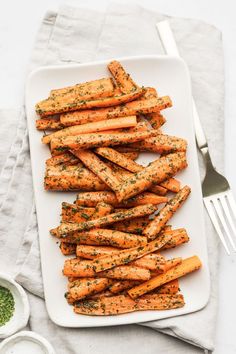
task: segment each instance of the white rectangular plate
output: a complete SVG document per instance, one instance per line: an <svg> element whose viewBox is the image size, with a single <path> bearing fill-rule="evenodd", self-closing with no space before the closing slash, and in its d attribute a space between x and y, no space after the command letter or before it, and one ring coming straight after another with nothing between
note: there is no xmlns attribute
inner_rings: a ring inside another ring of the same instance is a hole
<svg viewBox="0 0 236 354"><path fill-rule="evenodd" d="M118 325L156 320L197 311L204 307L208 301L210 284L207 261L207 249L204 229L203 208L198 164L195 143L191 103L191 92L189 75L185 64L181 59L165 56L146 56L142 57L120 58L121 62L139 85L156 87L159 95L169 95L173 101L173 107L164 111L167 122L164 126L163 132L185 138L189 142L188 153L188 168L177 176L183 183L190 185L192 189L191 196L171 221L173 228L186 227L191 241L187 244L164 253L169 257L188 257L196 254L201 258L203 265L201 270L185 277L180 280L181 290L184 295L186 304L183 308L166 311L146 311L114 316L97 317L73 314L73 307L68 305L64 297L67 281L62 275L62 270L65 257L60 253L58 242L49 235L49 230L60 224L60 214L62 201L72 202L76 196L76 192L44 192L43 183L45 168L45 160L50 157L48 147L41 143L42 132L37 131L35 127L36 114L34 108L36 102L47 97L51 89L58 88L104 77L109 75L106 65L108 61L69 66L54 66L39 68L30 75L26 89L26 103L33 177L39 232L42 270L46 303L48 313L52 321L61 326L74 327L89 327ZM145 153L138 160L145 165L154 159L157 155Z"/></svg>

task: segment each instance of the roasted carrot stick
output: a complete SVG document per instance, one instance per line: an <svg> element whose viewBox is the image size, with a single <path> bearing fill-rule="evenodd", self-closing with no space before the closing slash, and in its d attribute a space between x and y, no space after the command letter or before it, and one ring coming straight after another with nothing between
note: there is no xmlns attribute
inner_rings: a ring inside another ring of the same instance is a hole
<svg viewBox="0 0 236 354"><path fill-rule="evenodd" d="M180 257L176 257L178 258L174 258L167 260L166 261L164 267L164 272L165 272L174 267L182 263L182 258Z"/></svg>
<svg viewBox="0 0 236 354"><path fill-rule="evenodd" d="M144 90L140 88L130 93L126 94L119 94L102 98L80 99L82 98L76 95L67 94L60 96L61 95L52 96L48 98L37 103L35 107L36 111L39 115L44 117L49 115L61 113L70 111L74 111L82 109L86 109L103 107L107 107L119 105L128 102L132 101L140 97L144 92Z"/></svg>
<svg viewBox="0 0 236 354"><path fill-rule="evenodd" d="M137 163L129 159L119 152L114 149L107 147L100 147L95 150L96 152L97 153L102 156L116 164L124 168L129 171L134 172L138 172L143 169L143 167Z"/></svg>
<svg viewBox="0 0 236 354"><path fill-rule="evenodd" d="M142 151L150 151L161 154L166 153L164 154L179 151L185 152L187 149L187 144L186 140L173 136L172 136L161 134L156 135L156 136L145 139L145 141L141 142L136 142L133 144L133 148L134 147L141 150Z"/></svg>
<svg viewBox="0 0 236 354"><path fill-rule="evenodd" d="M64 126L60 121L59 119L47 118L49 119L37 119L36 122L36 129L39 130L59 130L64 128Z"/></svg>
<svg viewBox="0 0 236 354"><path fill-rule="evenodd" d="M89 300L76 302L74 309L75 313L87 315L103 316L106 315L114 315L132 312L136 311L149 310L165 310L179 308L184 306L184 300L182 294L154 294L152 295L146 295L136 301L132 300L129 296L125 295L119 295L111 297L104 297L100 299L96 300Z"/></svg>
<svg viewBox="0 0 236 354"><path fill-rule="evenodd" d="M164 203L168 200L166 197L158 196L152 193L145 192L138 195L121 203L119 203L115 195L115 193L107 191L102 191L100 192L82 192L78 194L77 195L76 205L81 206L87 206L91 207L96 206L96 204L100 201L113 205L115 207L121 208L124 207L124 208L133 207L141 205L144 205L148 203L151 203L155 205L157 204Z"/></svg>
<svg viewBox="0 0 236 354"><path fill-rule="evenodd" d="M72 95L77 95L81 100L86 99L92 98L92 99L110 96L114 94L114 84L112 79L110 78L104 78L96 80L95 80L71 86L58 89L51 90L50 95L51 96L55 96L59 95L61 96L69 94Z"/></svg>
<svg viewBox="0 0 236 354"><path fill-rule="evenodd" d="M144 228L149 222L150 221L148 216L145 217L139 218L138 218L115 223L112 226L111 224L112 229L116 230L138 234L142 234Z"/></svg>
<svg viewBox="0 0 236 354"><path fill-rule="evenodd" d="M112 212L113 208L112 206L108 204L103 202L100 202L96 205L94 213L92 214L91 219L94 220L100 217L102 217L108 215Z"/></svg>
<svg viewBox="0 0 236 354"><path fill-rule="evenodd" d="M74 234L61 238L62 241L72 243L85 245L102 246L108 246L117 247L123 249L134 247L143 246L147 244L147 238L144 236L135 235L135 234L126 233L114 230L104 229L94 229L89 231L80 233L75 232ZM59 237L56 232L53 236Z"/></svg>
<svg viewBox="0 0 236 354"><path fill-rule="evenodd" d="M114 294L108 290L106 290L101 292L100 292L96 294L92 295L88 297L89 300L93 300L100 299L104 297L109 297L114 296Z"/></svg>
<svg viewBox="0 0 236 354"><path fill-rule="evenodd" d="M98 246L79 245L77 245L76 249L76 253L77 257L81 257L87 259L94 259L104 255L111 254L113 251L113 253L119 251L119 249L114 247Z"/></svg>
<svg viewBox="0 0 236 354"><path fill-rule="evenodd" d="M71 153L67 152L56 156L54 156L46 160L46 165L49 166L54 166L62 164L67 165L72 165L77 164L79 160L73 155Z"/></svg>
<svg viewBox="0 0 236 354"><path fill-rule="evenodd" d="M84 298L90 295L98 293L108 288L111 283L112 285L112 280L105 278L84 278L86 279L81 279L77 280L71 284L69 291L69 294L71 298L75 300L79 300Z"/></svg>
<svg viewBox="0 0 236 354"><path fill-rule="evenodd" d="M148 121L149 122L153 129L159 129L166 121L166 120L163 115L158 112L154 112L156 113L152 113L145 115L145 119L146 117Z"/></svg>
<svg viewBox="0 0 236 354"><path fill-rule="evenodd" d="M103 298L103 297L107 297L114 296L114 294L108 290L106 290L90 295L86 296L86 299L91 300L95 300ZM78 300L74 300L71 296L69 292L68 291L65 295L66 301L67 299L68 304L73 304ZM75 280L77 280L76 278Z"/></svg>
<svg viewBox="0 0 236 354"><path fill-rule="evenodd" d="M148 99L146 100L137 100L113 107L105 108L99 108L95 110L88 110L72 112L65 114L61 114L60 119L61 123L65 126L69 126L73 125L82 124L114 118L134 115L139 114L144 114L156 112L172 106L171 98L165 95L164 97Z"/></svg>
<svg viewBox="0 0 236 354"><path fill-rule="evenodd" d="M140 281L130 280L119 280L115 282L109 287L109 289L113 294L117 294L123 291L131 288L135 286L140 284Z"/></svg>
<svg viewBox="0 0 236 354"><path fill-rule="evenodd" d="M63 202L62 205L61 218L62 222L82 222L86 220L89 220L92 215L94 214L95 210L95 208L88 208L77 206L74 204Z"/></svg>
<svg viewBox="0 0 236 354"><path fill-rule="evenodd" d="M171 199L168 202L150 222L145 228L143 232L144 235L148 237L149 241L155 239L158 234L165 225L173 215L181 206L190 194L191 190L188 186L185 186Z"/></svg>
<svg viewBox="0 0 236 354"><path fill-rule="evenodd" d="M136 160L138 158L139 154L140 153L133 151L135 152L124 152L122 153L125 157L130 159L132 160Z"/></svg>
<svg viewBox="0 0 236 354"><path fill-rule="evenodd" d="M61 237L67 236L66 235L75 231L82 231L111 224L117 221L125 220L152 214L156 211L156 207L151 204L145 204L147 205L138 206L122 212L114 213L98 219L85 222L77 223L63 223L55 229L53 229L50 231L52 235L58 234Z"/></svg>
<svg viewBox="0 0 236 354"><path fill-rule="evenodd" d="M110 269L116 266L123 265L129 263L138 259L150 253L152 253L160 249L170 238L170 236L162 235L158 238L159 239L149 243L145 246L141 247L135 247L131 249L126 250L122 250L116 253L110 255L104 256L102 256L94 260L93 261L93 265L94 269L96 272L100 272L104 270Z"/></svg>
<svg viewBox="0 0 236 354"><path fill-rule="evenodd" d="M86 190L90 191L95 190L99 191L100 190L104 191L104 190L108 189L107 185L102 182L99 178L90 171L80 164L74 166L56 165L58 166L47 166L45 174L44 185L45 190Z"/></svg>
<svg viewBox="0 0 236 354"><path fill-rule="evenodd" d="M181 262L182 264L182 258L180 257L176 258L173 258L168 260L167 259L163 267L159 269L153 270L151 270L151 273L152 277L162 273L164 273L170 269L180 264Z"/></svg>
<svg viewBox="0 0 236 354"><path fill-rule="evenodd" d="M148 131L132 133L119 133L115 134L103 133L96 133L84 134L76 136L69 136L57 138L53 138L51 141L51 149L55 154L59 154L63 151L68 150L75 150L92 148L102 146L109 146L126 144L128 142L134 142L142 140L147 138L156 134L156 130L151 130L153 131Z"/></svg>
<svg viewBox="0 0 236 354"><path fill-rule="evenodd" d="M187 233L185 229L177 229L175 230L166 231L163 233L170 235L171 237L171 239L166 243L162 249L162 250L167 249L174 248L189 241L189 238Z"/></svg>
<svg viewBox="0 0 236 354"><path fill-rule="evenodd" d="M179 192L180 190L180 181L179 181L174 178L170 178L160 183L160 187L161 186L175 193Z"/></svg>
<svg viewBox="0 0 236 354"><path fill-rule="evenodd" d="M164 257L159 254L157 254L151 253L153 254L148 254L130 263L130 265L133 265L142 268L147 269L152 271L163 272L166 270L166 262L164 258Z"/></svg>
<svg viewBox="0 0 236 354"><path fill-rule="evenodd" d="M109 147L102 147L96 149L96 152L100 155L129 171L134 173L142 171L144 168L143 166L133 161L114 149ZM167 189L174 192L178 192L180 188L180 182L176 180L173 178L169 178L168 180L164 181L159 186L153 185L155 186L150 187L150 190L154 192L160 192L161 194L162 195L166 193Z"/></svg>
<svg viewBox="0 0 236 354"><path fill-rule="evenodd" d="M135 299L140 296L145 294L145 293L149 292L158 287L170 281L174 280L183 276L189 273L199 269L202 265L200 259L196 256L192 256L192 257L184 259L181 264L180 264L164 273L153 278L148 281L129 290L128 289L128 294L129 294L131 298Z"/></svg>
<svg viewBox="0 0 236 354"><path fill-rule="evenodd" d="M166 262L164 258L164 257L159 254L153 254L148 254L130 263L130 265L136 266L142 268L143 268L154 271L162 271L167 270L166 266ZM117 254L120 250L116 248L112 247L104 247L98 246L100 247L94 247L82 245L78 245L76 249L76 252L77 256L84 258L92 259L96 259L102 257L102 256L111 255ZM172 260L172 264L174 264L173 262Z"/></svg>
<svg viewBox="0 0 236 354"><path fill-rule="evenodd" d="M60 245L60 249L63 255L72 255L76 253L76 245L74 244L67 243L61 242Z"/></svg>
<svg viewBox="0 0 236 354"><path fill-rule="evenodd" d="M70 136L74 136L82 134L86 134L95 132L108 131L114 129L120 129L129 127L133 127L138 124L137 123L136 116L128 116L130 117L117 118L115 119L105 120L101 122L96 122L79 125L66 128L58 131L49 135L47 135L42 138L42 143L46 144L50 143L51 139L61 137Z"/></svg>
<svg viewBox="0 0 236 354"><path fill-rule="evenodd" d="M115 60L108 64L108 68L115 79L117 85L121 91L122 92L126 94L134 91L138 88L137 84L134 82L130 76L124 69L120 62L119 62Z"/></svg>
<svg viewBox="0 0 236 354"><path fill-rule="evenodd" d="M175 279L155 289L154 289L152 293L159 294L177 294L179 290L179 283L178 279ZM111 287L113 286L112 284Z"/></svg>
<svg viewBox="0 0 236 354"><path fill-rule="evenodd" d="M108 166L101 160L91 151L87 150L83 150L77 151L72 150L72 153L83 162L83 164L95 174L101 180L111 189L115 192L119 189L120 182L119 181L116 177L112 169Z"/></svg>
<svg viewBox="0 0 236 354"><path fill-rule="evenodd" d="M136 299L138 310L166 310L178 308L183 307L185 303L184 304L184 299L182 294L148 294Z"/></svg>
<svg viewBox="0 0 236 354"><path fill-rule="evenodd" d="M186 157L185 153L179 152L180 153L175 153L164 156L154 161L141 171L137 173L133 176L129 178L120 185L120 189L118 201L120 202L134 196L147 189L154 183L157 184L168 178L169 178L175 174L180 170L187 166Z"/></svg>
<svg viewBox="0 0 236 354"><path fill-rule="evenodd" d="M99 273L99 277L115 279L141 280L144 281L150 279L151 275L150 270L142 268L132 265L127 265L129 266L124 266L116 267L112 269ZM98 276L98 275L93 268L93 261L89 260L79 260L75 259L69 259L65 261L63 271L63 275L70 277L94 277Z"/></svg>

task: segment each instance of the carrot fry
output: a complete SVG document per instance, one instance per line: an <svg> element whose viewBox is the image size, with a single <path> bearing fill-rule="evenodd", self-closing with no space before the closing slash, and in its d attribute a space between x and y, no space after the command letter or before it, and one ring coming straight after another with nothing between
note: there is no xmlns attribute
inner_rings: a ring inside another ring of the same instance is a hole
<svg viewBox="0 0 236 354"><path fill-rule="evenodd" d="M84 278L86 279L81 279L77 280L71 284L69 291L69 296L74 300L79 300L91 295L101 292L108 288L111 283L112 285L112 280L105 278Z"/></svg>
<svg viewBox="0 0 236 354"><path fill-rule="evenodd" d="M54 156L46 160L46 165L49 166L54 166L62 164L67 165L73 165L77 164L79 160L74 156L71 153L67 152L69 153L65 153L55 156Z"/></svg>
<svg viewBox="0 0 236 354"><path fill-rule="evenodd" d="M47 119L37 119L36 122L36 129L39 130L59 130L64 128L64 126L60 121L59 119L55 119L49 118Z"/></svg>
<svg viewBox="0 0 236 354"><path fill-rule="evenodd" d="M68 243L62 242L60 244L60 249L63 255L72 255L76 253L76 246L77 245Z"/></svg>
<svg viewBox="0 0 236 354"><path fill-rule="evenodd" d="M84 206L93 207L100 201L113 205L115 207L120 208L133 207L147 204L148 203L156 205L157 204L164 203L167 201L167 197L158 196L152 193L145 192L138 195L121 203L119 203L115 195L115 193L107 191L103 191L99 192L82 192L77 194L76 205L80 206Z"/></svg>
<svg viewBox="0 0 236 354"><path fill-rule="evenodd" d="M45 176L44 182L44 186L45 190L86 190L90 191L94 190L101 191L108 189L107 185L102 182L99 178L90 171L80 164L74 166L56 165L58 166L47 166Z"/></svg>
<svg viewBox="0 0 236 354"><path fill-rule="evenodd" d="M163 115L158 112L154 112L156 113L152 113L145 115L145 119L146 117L148 121L149 122L153 129L159 129L166 121L166 120Z"/></svg>
<svg viewBox="0 0 236 354"><path fill-rule="evenodd" d="M93 300L100 299L104 297L109 297L113 296L113 293L108 290L104 290L106 291L103 291L99 293L92 295L88 297L89 300Z"/></svg>
<svg viewBox="0 0 236 354"><path fill-rule="evenodd" d="M130 117L119 118L107 120L105 120L101 122L96 122L79 125L74 126L63 129L49 135L47 135L42 138L42 143L46 144L50 143L51 139L60 137L71 136L75 136L81 134L86 134L96 132L104 131L108 131L114 129L120 129L130 127L134 127L137 123L136 116L128 116Z"/></svg>
<svg viewBox="0 0 236 354"><path fill-rule="evenodd" d="M127 158L121 153L111 148L107 147L100 147L95 150L96 152L97 153L107 159L120 166L129 171L134 172L138 172L143 169L143 167L137 163Z"/></svg>
<svg viewBox="0 0 236 354"><path fill-rule="evenodd" d="M135 234L126 233L114 230L104 229L94 229L89 231L80 233L76 232L73 234L62 238L61 237L61 241L66 242L84 245L103 246L108 246L117 247L123 249L147 245L147 238L144 236L135 235ZM55 232L54 236L60 238Z"/></svg>
<svg viewBox="0 0 236 354"><path fill-rule="evenodd" d="M109 132L105 133L95 133L85 134L74 136L70 136L55 138L51 139L51 149L55 154L59 154L65 150L75 150L93 148L101 146L107 146L120 145L125 144L129 142L134 142L142 140L154 135L158 132L154 130L150 131L131 133L125 133L109 134Z"/></svg>
<svg viewBox="0 0 236 354"><path fill-rule="evenodd" d="M146 167L141 171L129 178L120 185L120 189L118 201L120 202L134 196L143 191L149 188L153 183L157 184L168 178L169 178L175 174L180 170L187 166L186 157L185 153L179 152L180 153L175 153L164 156L154 161Z"/></svg>
<svg viewBox="0 0 236 354"><path fill-rule="evenodd" d="M120 231L133 233L142 235L143 229L149 222L150 221L148 216L145 217L139 218L138 218L115 223L112 226L111 224L112 229Z"/></svg>
<svg viewBox="0 0 236 354"><path fill-rule="evenodd" d="M130 265L136 266L142 268L143 268L154 271L163 271L167 270L168 266L166 268L166 262L164 258L164 257L159 254L148 254L130 263ZM78 245L76 249L76 255L80 257L91 259L95 259L108 255L113 255L119 253L120 250L116 248L112 247L94 247L82 245ZM175 264L172 260L172 264Z"/></svg>
<svg viewBox="0 0 236 354"><path fill-rule="evenodd" d="M51 90L50 95L51 96L65 95L69 94L72 95L77 95L81 100L86 99L92 98L92 99L110 96L114 94L114 87L113 80L110 78L103 78L101 79L95 80L63 88Z"/></svg>
<svg viewBox="0 0 236 354"><path fill-rule="evenodd" d="M89 300L76 302L74 308L74 312L78 314L100 316L110 315L114 315L132 312L136 311L149 310L165 310L179 308L184 306L184 300L182 294L154 294L152 295L146 295L141 298L134 301L129 296L125 295L119 295L111 297L104 297L100 299L96 300Z"/></svg>
<svg viewBox="0 0 236 354"><path fill-rule="evenodd" d="M165 310L179 308L184 306L184 299L182 294L148 294L143 296L138 299L136 299L138 310Z"/></svg>
<svg viewBox="0 0 236 354"><path fill-rule="evenodd" d="M135 286L140 284L140 281L130 280L121 280L114 282L109 288L110 292L114 294L117 294L123 291L131 288Z"/></svg>
<svg viewBox="0 0 236 354"><path fill-rule="evenodd" d="M108 68L115 79L117 85L121 91L122 92L126 94L135 91L138 87L136 83L135 85L135 83L130 76L124 69L120 62L119 62L115 60L108 64Z"/></svg>
<svg viewBox="0 0 236 354"><path fill-rule="evenodd" d="M130 265L134 265L135 266L153 271L164 272L166 269L166 262L164 258L164 257L159 254L153 254L148 254L130 263Z"/></svg>
<svg viewBox="0 0 236 354"><path fill-rule="evenodd" d="M166 243L162 249L162 250L167 249L174 248L180 245L181 244L187 243L189 240L188 234L187 233L185 229L177 229L175 230L165 231L164 234L167 234L171 236L171 239Z"/></svg>
<svg viewBox="0 0 236 354"><path fill-rule="evenodd" d="M156 288L170 281L174 280L183 276L189 273L199 269L202 265L200 259L196 256L192 256L192 257L184 259L181 264L180 264L169 270L167 272L157 276L142 284L129 290L128 291L129 296L134 299L146 293L151 291Z"/></svg>
<svg viewBox="0 0 236 354"><path fill-rule="evenodd" d="M113 208L112 206L108 204L103 202L99 202L96 207L91 219L94 220L107 215L111 214L112 210L113 212Z"/></svg>
<svg viewBox="0 0 236 354"><path fill-rule="evenodd" d="M112 169L111 169L91 151L87 150L82 150L78 151L72 151L73 154L81 160L88 169L89 169L96 175L111 189L115 191L119 189L119 185L120 183L118 179L116 177Z"/></svg>
<svg viewBox="0 0 236 354"><path fill-rule="evenodd" d="M77 111L64 114L61 114L60 119L61 123L65 126L68 126L104 120L114 118L134 115L139 114L144 114L156 112L172 106L171 97L165 96L160 98L155 98L143 100L137 100L113 107L105 108L99 108L95 110L89 110Z"/></svg>
<svg viewBox="0 0 236 354"><path fill-rule="evenodd" d="M151 273L152 277L162 273L164 273L170 269L176 266L181 263L182 263L182 258L180 257L176 258L175 258L167 260L166 261L163 267L159 269L153 270L151 270Z"/></svg>
<svg viewBox="0 0 236 354"><path fill-rule="evenodd" d="M170 178L160 183L161 186L175 193L179 192L180 190L180 182L174 178Z"/></svg>
<svg viewBox="0 0 236 354"><path fill-rule="evenodd" d="M67 94L60 96L52 96L48 98L37 103L35 107L36 111L39 115L44 117L49 115L61 113L70 111L74 111L82 109L86 109L103 107L107 107L119 105L128 102L132 101L140 97L144 93L144 89L139 89L127 94L121 94L117 93L116 95L108 97L102 98L81 99L79 96L71 94Z"/></svg>
<svg viewBox="0 0 236 354"><path fill-rule="evenodd" d="M187 144L186 140L172 136L162 134L158 134L158 135L149 138L144 141L134 143L133 146L134 147L141 150L142 151L150 151L161 154L166 153L164 154L179 151L185 152L187 149Z"/></svg>
<svg viewBox="0 0 236 354"><path fill-rule="evenodd" d="M90 295L86 296L86 299L93 300L100 299L104 297L114 296L114 294L108 290L104 290L104 291L99 292L92 295ZM66 294L65 292L65 297L67 301L70 305L75 303L77 300L73 299L68 291Z"/></svg>
<svg viewBox="0 0 236 354"><path fill-rule="evenodd" d="M86 220L89 220L91 217L95 212L95 208L88 208L77 206L74 204L63 202L62 205L61 218L62 222L82 222Z"/></svg>
<svg viewBox="0 0 236 354"><path fill-rule="evenodd" d="M191 190L188 186L185 186L171 199L168 202L150 222L145 228L143 232L144 235L148 237L149 240L153 240L173 215L181 206L190 194Z"/></svg>
<svg viewBox="0 0 236 354"><path fill-rule="evenodd" d="M122 250L114 254L109 255L105 256L102 256L94 260L93 261L93 267L96 272L100 272L114 267L117 266L126 264L136 260L150 253L152 253L160 249L170 238L170 236L162 235L158 238L159 239L149 243L145 246L141 247L135 247L131 249L126 250Z"/></svg>
<svg viewBox="0 0 236 354"><path fill-rule="evenodd" d="M152 214L156 211L156 207L151 204L145 204L147 205L138 206L123 212L113 213L107 216L102 217L98 219L85 222L77 223L63 223L55 229L53 229L50 231L52 235L56 234L62 237L66 236L69 233L76 231L81 231L88 230L92 228L100 227L111 224L117 221L125 220Z"/></svg>
<svg viewBox="0 0 236 354"><path fill-rule="evenodd" d="M129 171L134 173L142 171L144 168L143 166L133 161L121 153L117 151L112 148L106 147L101 147L96 149L96 152L100 155ZM169 178L169 179L160 183L160 186L154 185L149 189L153 192L159 193L164 196L166 192L167 194L167 189L174 192L178 192L180 188L180 182L173 178Z"/></svg>
<svg viewBox="0 0 236 354"><path fill-rule="evenodd" d="M99 257L100 256L101 256L117 252L119 249L114 247L98 246L79 245L77 245L76 249L76 253L77 257L81 257L87 259L94 259Z"/></svg>
<svg viewBox="0 0 236 354"><path fill-rule="evenodd" d="M133 151L135 152L124 152L122 153L125 157L130 159L132 160L136 160L138 158L139 154L140 153Z"/></svg>
<svg viewBox="0 0 236 354"><path fill-rule="evenodd" d="M180 257L176 257L178 258L174 258L167 260L166 261L166 262L164 266L164 272L165 272L174 267L180 264L181 262L182 264L182 258Z"/></svg>
<svg viewBox="0 0 236 354"><path fill-rule="evenodd" d="M78 278L85 277L96 277L96 276L113 279L117 279L136 280L144 281L150 279L151 275L150 270L146 269L135 266L127 265L129 266L124 266L116 267L112 269L102 272L98 275L93 268L92 263L93 261L89 260L85 260L81 261L76 259L70 259L65 261L63 272L64 276L80 277Z"/></svg>
<svg viewBox="0 0 236 354"><path fill-rule="evenodd" d="M178 279L175 279L155 289L150 293L154 294L152 293L159 294L174 294L178 293L179 289L179 283ZM113 286L112 284L111 287Z"/></svg>

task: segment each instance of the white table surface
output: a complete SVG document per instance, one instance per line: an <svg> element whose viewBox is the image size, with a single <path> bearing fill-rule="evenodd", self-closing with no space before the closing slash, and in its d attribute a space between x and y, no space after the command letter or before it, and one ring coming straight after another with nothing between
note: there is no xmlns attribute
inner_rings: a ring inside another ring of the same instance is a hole
<svg viewBox="0 0 236 354"><path fill-rule="evenodd" d="M26 0L2 0L0 10L0 46L1 50L0 69L0 108L18 108L21 102L22 95L27 68L36 33L45 11L49 9L56 9L62 0L42 0L38 1ZM236 101L235 97L236 91L236 43L235 39L236 29L235 15L236 5L235 0L148 0L144 1L134 0L134 2L153 10L175 16L197 18L215 25L222 31L224 44L225 64L225 89L226 93L225 102L225 167L226 175L230 182L236 197L236 166L234 158L236 147ZM227 257L221 248L221 260L219 278L220 291L219 296L219 312L217 326L215 354L236 354L235 327L236 310L235 301L236 283L233 275L236 271L236 255ZM68 1L64 2L80 6L103 10L109 0L80 0ZM115 0L122 3L126 0Z"/></svg>

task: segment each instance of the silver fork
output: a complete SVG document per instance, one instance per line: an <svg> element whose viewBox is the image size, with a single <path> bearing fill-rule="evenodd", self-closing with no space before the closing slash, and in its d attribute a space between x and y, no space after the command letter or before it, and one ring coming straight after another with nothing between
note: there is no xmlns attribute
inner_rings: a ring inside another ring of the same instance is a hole
<svg viewBox="0 0 236 354"><path fill-rule="evenodd" d="M202 190L204 203L212 222L223 245L228 255L230 255L230 250L226 241L225 235L235 252L236 248L235 242L231 235L231 233L236 237L236 227L233 219L236 219L236 205L228 182L225 177L218 173L213 166L210 156L207 142L197 111L194 101L193 102L193 110L195 133L197 145L203 156L206 166L206 174L202 184ZM161 21L156 25L163 46L167 54L180 57L176 43L168 21Z"/></svg>

